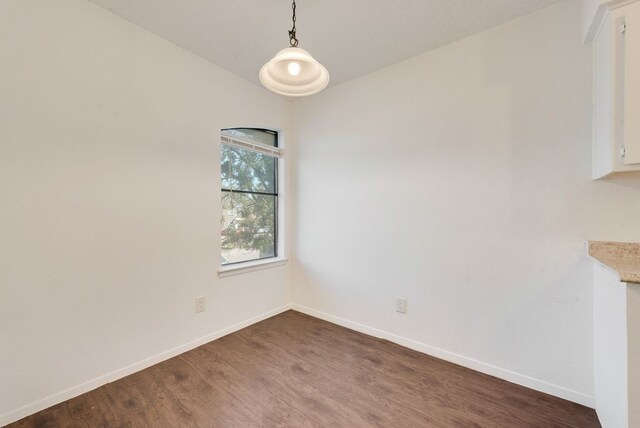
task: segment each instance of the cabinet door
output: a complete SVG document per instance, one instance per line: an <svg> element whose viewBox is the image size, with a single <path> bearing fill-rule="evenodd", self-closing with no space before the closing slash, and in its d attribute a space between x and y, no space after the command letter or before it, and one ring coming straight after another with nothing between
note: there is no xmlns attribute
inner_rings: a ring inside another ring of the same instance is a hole
<svg viewBox="0 0 640 428"><path fill-rule="evenodd" d="M624 140L625 151L624 164L636 164L640 163L640 3L635 3L624 8L626 27L624 31Z"/></svg>

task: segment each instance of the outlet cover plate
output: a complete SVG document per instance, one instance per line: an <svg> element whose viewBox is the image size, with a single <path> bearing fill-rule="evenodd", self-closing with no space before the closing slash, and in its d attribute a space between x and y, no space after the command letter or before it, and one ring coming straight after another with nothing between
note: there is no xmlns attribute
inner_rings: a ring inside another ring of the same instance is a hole
<svg viewBox="0 0 640 428"><path fill-rule="evenodd" d="M197 297L196 300L196 313L202 312L206 310L206 302L205 297Z"/></svg>

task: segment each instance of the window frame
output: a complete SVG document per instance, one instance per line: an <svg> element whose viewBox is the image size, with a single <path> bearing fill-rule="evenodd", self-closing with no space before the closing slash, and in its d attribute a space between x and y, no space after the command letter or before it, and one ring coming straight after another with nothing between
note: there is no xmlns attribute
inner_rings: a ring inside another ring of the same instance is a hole
<svg viewBox="0 0 640 428"><path fill-rule="evenodd" d="M272 264L277 264L287 261L280 254L280 215L281 203L280 180L280 170L284 155L280 146L280 132L272 129L253 127L231 127L220 129L221 143L221 152L223 145L250 150L274 158L274 193L254 191L235 190L222 187L222 179L220 184L221 196L220 200L222 201L222 195L226 193L253 194L257 195L270 196L274 197L273 210L273 222L274 226L273 237L273 256L264 257L234 262L230 262L225 264L220 263L220 268L219 272L220 276L226 276L232 271L236 270L241 271L248 270L261 269L267 267ZM265 132L274 136L274 146L269 146L263 143L245 140L224 135L223 131L245 130ZM224 138L237 142L245 143L247 145L242 144L224 143ZM221 242L221 251L220 255L222 256L222 239Z"/></svg>

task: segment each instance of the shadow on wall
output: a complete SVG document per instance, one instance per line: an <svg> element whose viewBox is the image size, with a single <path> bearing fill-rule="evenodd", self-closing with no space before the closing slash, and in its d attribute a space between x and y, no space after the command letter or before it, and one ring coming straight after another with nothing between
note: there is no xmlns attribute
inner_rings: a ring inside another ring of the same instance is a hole
<svg viewBox="0 0 640 428"><path fill-rule="evenodd" d="M640 242L640 227L637 214L640 214L640 172L627 172L618 174L591 182L595 190L591 206L592 211L591 216L589 239L594 240L616 241L621 242ZM625 200L624 210L620 209L620 200Z"/></svg>
<svg viewBox="0 0 640 428"><path fill-rule="evenodd" d="M622 186L637 190L640 190L640 171L633 172L628 172L620 173L601 179L595 182L607 183L607 185L614 186Z"/></svg>

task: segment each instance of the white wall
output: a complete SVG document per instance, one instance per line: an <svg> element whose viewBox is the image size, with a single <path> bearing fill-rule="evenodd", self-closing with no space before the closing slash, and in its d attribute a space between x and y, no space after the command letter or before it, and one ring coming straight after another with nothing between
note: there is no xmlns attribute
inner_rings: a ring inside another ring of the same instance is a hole
<svg viewBox="0 0 640 428"><path fill-rule="evenodd" d="M5 0L0 3L0 319L0 425L177 352L253 318L278 309L290 302L290 270L287 266L221 279L216 276L220 255L219 129L238 125L289 128L289 103L83 0ZM195 296L207 297L207 312L195 314Z"/></svg>
<svg viewBox="0 0 640 428"><path fill-rule="evenodd" d="M640 241L637 214L640 210L640 180L638 175L597 182L591 182L591 47L582 44L582 15L579 0L568 0L533 14L339 86L294 104L297 150L295 162L296 207L294 301L302 310L369 331L481 370L582 403L593 405L592 316L592 270L585 251L587 239ZM408 298L408 313L404 316L393 311L396 295Z"/></svg>

